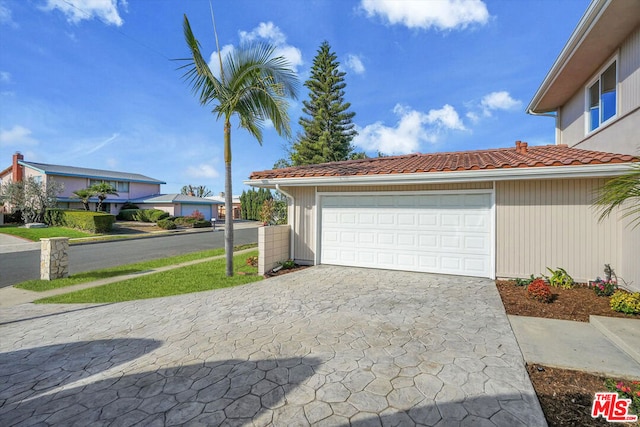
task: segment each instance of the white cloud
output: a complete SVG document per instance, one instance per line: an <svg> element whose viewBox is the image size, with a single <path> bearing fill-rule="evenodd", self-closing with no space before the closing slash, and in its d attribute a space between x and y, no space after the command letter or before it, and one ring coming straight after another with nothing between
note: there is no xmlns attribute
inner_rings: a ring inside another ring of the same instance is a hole
<svg viewBox="0 0 640 427"><path fill-rule="evenodd" d="M480 0L432 0L428 1L418 0L362 0L361 6L370 17L378 15L385 19L391 24L400 24L412 29L429 29L433 27L440 30L463 29L472 24L484 24L488 22L490 16L485 3Z"/></svg>
<svg viewBox="0 0 640 427"><path fill-rule="evenodd" d="M303 64L301 51L297 48L286 43L286 35L272 22L261 22L259 25L249 32L245 31L239 31L241 42L247 42L260 41L269 43L275 47L274 56L281 56L288 60L292 67L296 68Z"/></svg>
<svg viewBox="0 0 640 427"><path fill-rule="evenodd" d="M10 83L12 82L12 78L11 73L4 71L0 71L0 83Z"/></svg>
<svg viewBox="0 0 640 427"><path fill-rule="evenodd" d="M358 74L363 74L366 70L359 56L351 54L348 54L346 60L345 65L355 73Z"/></svg>
<svg viewBox="0 0 640 427"><path fill-rule="evenodd" d="M128 4L126 0L46 0L46 4L43 7L44 10L49 11L56 9L60 10L66 16L68 21L75 24L83 20L88 20L96 18L109 25L122 26L124 22L119 13L118 6L126 12Z"/></svg>
<svg viewBox="0 0 640 427"><path fill-rule="evenodd" d="M286 44L286 37L279 28L271 22L267 23L261 23L250 32L240 31L240 39L242 43L248 43L256 41L266 42L274 47L274 56L278 57L283 56L294 69L303 64L301 51L296 47ZM208 64L215 76L219 76L220 72L220 64L218 51L214 51L210 56ZM233 45L224 45L220 52L223 59L235 50Z"/></svg>
<svg viewBox="0 0 640 427"><path fill-rule="evenodd" d="M186 171L186 173L189 177L196 178L215 178L219 177L219 172L212 167L211 165L207 164L201 164L193 166L189 166Z"/></svg>
<svg viewBox="0 0 640 427"><path fill-rule="evenodd" d="M523 103L519 100L513 99L507 91L500 91L498 92L493 92L488 94L483 97L480 103L485 116L491 116L493 110L515 110L520 108Z"/></svg>
<svg viewBox="0 0 640 427"><path fill-rule="evenodd" d="M447 104L437 110L431 110L427 113L422 112L397 104L392 111L400 118L394 127L389 127L379 122L358 129L358 134L353 142L357 146L367 151L379 151L386 154L405 154L418 151L422 142L436 143L440 134L449 130L466 130L457 112L452 106Z"/></svg>
<svg viewBox="0 0 640 427"><path fill-rule="evenodd" d="M0 24L7 25L11 27L16 28L18 27L17 23L13 20L12 16L12 12L9 8L4 2L0 2Z"/></svg>
<svg viewBox="0 0 640 427"><path fill-rule="evenodd" d="M21 146L25 145L30 146L37 145L38 141L31 136L32 132L31 130L19 125L16 125L12 128L7 130L5 129L0 129L0 147Z"/></svg>

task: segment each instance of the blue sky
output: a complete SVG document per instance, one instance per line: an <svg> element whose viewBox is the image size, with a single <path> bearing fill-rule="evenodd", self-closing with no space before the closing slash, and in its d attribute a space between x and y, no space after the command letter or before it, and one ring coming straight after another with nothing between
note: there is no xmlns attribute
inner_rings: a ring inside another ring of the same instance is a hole
<svg viewBox="0 0 640 427"><path fill-rule="evenodd" d="M433 0L417 1L369 0L354 1L340 0L211 0L223 53L249 39L268 41L277 46L277 52L289 59L301 82L298 100L291 102L289 112L294 135L299 129L302 101L309 96L302 83L308 78L310 66L320 44L327 40L346 74L346 101L351 102L359 135L354 142L358 150L374 155L379 151L389 154L469 150L512 146L517 139L536 145L554 143L554 119L526 115L525 108L589 4L589 0L501 0ZM186 13L207 57L216 51L208 0L0 0L0 169L10 165L12 152L23 152L25 160L141 173L167 182L162 192L178 192L184 184L205 185L216 194L224 189L223 128L207 108L200 106L173 59L189 56L182 32L182 16ZM267 126L262 147L247 132L234 126L232 133L234 194L240 194L251 171L269 169L284 155L286 142Z"/></svg>

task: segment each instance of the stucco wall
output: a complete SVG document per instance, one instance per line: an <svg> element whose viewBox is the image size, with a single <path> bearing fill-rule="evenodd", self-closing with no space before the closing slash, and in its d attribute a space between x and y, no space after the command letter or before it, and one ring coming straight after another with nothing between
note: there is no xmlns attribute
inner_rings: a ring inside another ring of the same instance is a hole
<svg viewBox="0 0 640 427"><path fill-rule="evenodd" d="M263 275L267 272L278 266L279 262L285 261L290 258L290 227L287 225L259 227L258 231L258 247L259 251L258 264L258 274Z"/></svg>
<svg viewBox="0 0 640 427"><path fill-rule="evenodd" d="M640 227L632 231L613 215L602 222L598 221L598 212L591 206L597 191L605 181L604 179L567 179L563 180L534 180L497 182L496 187L496 272L498 277L525 277L547 273L546 267L555 268L562 267L576 280L584 282L603 275L604 263L611 264L619 276L635 283L639 290L640 279L637 266L637 257L640 252Z"/></svg>
<svg viewBox="0 0 640 427"><path fill-rule="evenodd" d="M138 183L132 182L129 184L129 188L128 199L134 199L152 195L160 194L160 184L156 184ZM122 194L127 194L126 192Z"/></svg>

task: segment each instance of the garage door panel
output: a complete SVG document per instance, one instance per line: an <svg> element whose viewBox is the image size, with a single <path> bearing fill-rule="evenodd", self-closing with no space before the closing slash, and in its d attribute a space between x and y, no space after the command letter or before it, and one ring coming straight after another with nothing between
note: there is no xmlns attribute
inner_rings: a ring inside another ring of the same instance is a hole
<svg viewBox="0 0 640 427"><path fill-rule="evenodd" d="M492 199L490 193L471 194L460 193L456 194L434 194L410 196L406 195L323 196L321 200L320 217L321 224L320 263L418 271L491 277L492 240L491 235L491 207Z"/></svg>

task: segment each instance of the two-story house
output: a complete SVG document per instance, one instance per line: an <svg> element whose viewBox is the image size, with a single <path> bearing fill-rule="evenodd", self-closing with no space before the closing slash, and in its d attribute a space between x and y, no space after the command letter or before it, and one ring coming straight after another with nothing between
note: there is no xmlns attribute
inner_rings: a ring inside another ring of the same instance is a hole
<svg viewBox="0 0 640 427"><path fill-rule="evenodd" d="M540 86L526 110L532 114L550 115L556 118L556 143L587 150L609 151L640 156L640 2L625 0L598 0L592 2Z"/></svg>
<svg viewBox="0 0 640 427"><path fill-rule="evenodd" d="M119 212L125 202L131 202L143 209L149 209L153 208L163 210L175 216L187 216L198 210L207 220L216 219L218 215L218 206L220 202L197 197L178 194L161 194L161 186L166 182L143 175L134 173L49 164L26 161L21 153L14 153L12 161L12 165L0 172L0 183L19 181L31 177L45 184L50 181L54 181L62 185L63 191L58 197L58 207L72 209L83 209L83 205L80 199L74 196L74 192L102 182L110 184L118 194L109 196L103 204L104 210L115 215ZM90 199L90 206L93 210L99 201L96 196Z"/></svg>
<svg viewBox="0 0 640 427"><path fill-rule="evenodd" d="M601 222L592 202L607 179L629 172L632 164L639 161L640 119L640 0L594 0L529 105L529 112L556 116L557 140L555 145L532 146L518 140L514 147L461 152L418 154L330 163L254 172L245 183L252 186L278 189L289 198L290 256L298 263L340 265L486 277L525 277L547 273L546 268L562 267L580 283L603 276L604 264L610 264L626 287L640 291L640 227L634 228L616 212Z"/></svg>

